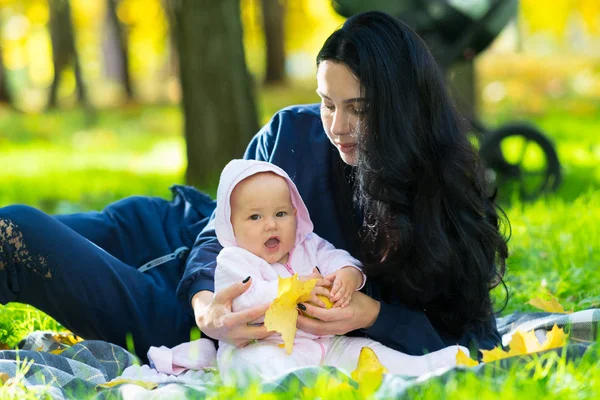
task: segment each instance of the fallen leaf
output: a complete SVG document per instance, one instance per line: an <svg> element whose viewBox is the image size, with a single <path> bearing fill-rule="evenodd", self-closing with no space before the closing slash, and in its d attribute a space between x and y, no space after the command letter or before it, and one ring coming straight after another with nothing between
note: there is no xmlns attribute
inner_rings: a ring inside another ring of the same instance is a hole
<svg viewBox="0 0 600 400"><path fill-rule="evenodd" d="M154 390L158 385L158 383L138 380L126 379L117 379L112 381L101 384L96 385L95 389L107 389L123 384L132 384L143 387L148 390Z"/></svg>
<svg viewBox="0 0 600 400"><path fill-rule="evenodd" d="M499 360L510 357L509 353L505 351L498 347L497 347L492 350L480 350L482 354L482 361L485 363Z"/></svg>
<svg viewBox="0 0 600 400"><path fill-rule="evenodd" d="M541 351L565 346L567 338L567 336L562 328L560 328L555 324L550 332L547 332L546 337L546 341L541 345L540 350Z"/></svg>
<svg viewBox="0 0 600 400"><path fill-rule="evenodd" d="M481 350L483 357L483 362L487 362L500 360L509 357L534 353L543 351L564 346L566 343L567 336L562 328L558 328L556 323L550 332L547 333L545 342L541 345L533 330L527 332L519 331L514 333L508 346L510 350L507 352L497 347L491 351Z"/></svg>
<svg viewBox="0 0 600 400"><path fill-rule="evenodd" d="M69 346L72 346L84 340L80 337L75 335L69 331L64 331L62 332L58 332L53 335L53 339L59 343Z"/></svg>
<svg viewBox="0 0 600 400"><path fill-rule="evenodd" d="M298 280L298 274L294 274L292 277L286 278L279 277L278 284L278 293L276 298L268 308L265 315L264 324L269 331L275 331L281 334L284 343L282 347L286 349L287 354L291 354L293 350L294 340L297 329L296 324L298 316L297 304L309 300L312 291L316 285L317 279L302 281Z"/></svg>
<svg viewBox="0 0 600 400"><path fill-rule="evenodd" d="M509 356L517 355L526 354L539 351L540 345L534 331L524 332L520 331L516 331L513 335L509 344Z"/></svg>
<svg viewBox="0 0 600 400"><path fill-rule="evenodd" d="M387 373L388 371L379 361L378 357L372 349L368 347L363 347L360 353L356 369L352 371L351 376L359 385L358 391L366 398L375 392L379 387L383 379L383 375Z"/></svg>
<svg viewBox="0 0 600 400"><path fill-rule="evenodd" d="M477 361L472 359L469 355L465 354L462 350L458 349L456 357L456 364L457 366L461 366L472 367L477 365L480 363Z"/></svg>
<svg viewBox="0 0 600 400"><path fill-rule="evenodd" d="M551 300L544 300L539 298L535 298L526 303L531 305L534 307L546 312L558 313L565 314L570 312L565 311L563 307L556 299L557 298L552 297Z"/></svg>
<svg viewBox="0 0 600 400"><path fill-rule="evenodd" d="M0 375L0 381L3 385L4 384L10 379L10 377L7 373L1 372Z"/></svg>

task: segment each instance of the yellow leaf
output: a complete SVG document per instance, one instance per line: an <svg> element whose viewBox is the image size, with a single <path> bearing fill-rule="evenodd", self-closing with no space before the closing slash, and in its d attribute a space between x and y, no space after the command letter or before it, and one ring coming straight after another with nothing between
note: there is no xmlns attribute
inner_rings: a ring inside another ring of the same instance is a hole
<svg viewBox="0 0 600 400"><path fill-rule="evenodd" d="M509 344L510 349L509 356L526 354L539 351L540 345L534 331L524 332L520 331L516 331L513 335Z"/></svg>
<svg viewBox="0 0 600 400"><path fill-rule="evenodd" d="M550 332L547 333L546 337L546 341L540 347L540 351L547 350L560 347L563 347L566 343L567 336L562 328L558 328L556 324L555 324Z"/></svg>
<svg viewBox="0 0 600 400"><path fill-rule="evenodd" d="M317 295L318 298L325 304L325 308L328 309L332 308L333 307L333 303L327 296L321 295ZM306 312L302 312L302 314L309 318L315 319L317 318L311 315ZM311 304L317 306L317 305L311 302L306 302L309 304Z"/></svg>
<svg viewBox="0 0 600 400"><path fill-rule="evenodd" d="M510 356L508 352L505 351L498 347L491 350L490 351L484 350L480 350L483 356L481 360L485 363L500 360L506 358Z"/></svg>
<svg viewBox="0 0 600 400"><path fill-rule="evenodd" d="M457 366L462 366L471 367L475 366L479 364L479 362L470 358L469 355L465 354L460 348L457 352L456 358L456 362Z"/></svg>
<svg viewBox="0 0 600 400"><path fill-rule="evenodd" d="M123 384L132 384L143 387L148 390L154 390L158 385L158 383L138 380L127 379L123 378L124 379L118 379L108 382L101 384L96 385L96 390L101 389L107 389Z"/></svg>
<svg viewBox="0 0 600 400"><path fill-rule="evenodd" d="M309 300L312 291L316 285L317 279L302 281L298 280L298 274L294 274L292 277L286 278L279 277L278 284L278 294L276 298L267 310L265 315L264 324L269 331L275 331L281 334L287 354L292 354L295 335L297 330L296 325L298 315L297 304Z"/></svg>
<svg viewBox="0 0 600 400"><path fill-rule="evenodd" d="M359 392L366 398L377 390L383 379L383 374L386 374L388 371L379 361L377 356L371 348L367 347L363 347L360 353L356 369L352 371L351 376L359 385Z"/></svg>
<svg viewBox="0 0 600 400"><path fill-rule="evenodd" d="M58 332L53 335L53 339L57 342L68 346L72 346L84 340L78 336L76 336L69 331L64 331L62 332Z"/></svg>
<svg viewBox="0 0 600 400"><path fill-rule="evenodd" d="M543 300L539 298L535 298L526 303L529 304L536 308L540 309L547 312L558 313L563 313L561 314L570 313L565 311L562 305L552 296L551 300Z"/></svg>

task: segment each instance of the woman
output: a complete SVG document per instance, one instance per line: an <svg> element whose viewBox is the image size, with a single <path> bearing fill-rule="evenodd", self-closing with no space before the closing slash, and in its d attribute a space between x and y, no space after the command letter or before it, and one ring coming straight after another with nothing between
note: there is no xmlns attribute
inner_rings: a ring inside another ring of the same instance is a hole
<svg viewBox="0 0 600 400"><path fill-rule="evenodd" d="M279 112L251 143L245 157L274 162L294 178L315 222L315 231L339 247L346 249L364 262L369 279L365 292L354 296L351 306L341 310L326 310L302 303L300 307L321 321L299 316L298 327L314 334L344 334L356 330L388 346L410 354L420 354L457 343L489 349L499 343L489 292L502 279L507 248L500 233L493 199L487 198L482 169L444 86L443 79L423 41L403 23L384 13L368 12L354 16L328 38L317 57L317 92L322 99L321 106L292 107ZM268 334L264 328L248 327L243 323L257 316L229 314L230 298L210 296L213 254L206 255L208 247L216 252L213 231L200 235L179 290L190 294L198 325L207 335L239 345ZM248 282L232 290L232 297L246 289Z"/></svg>
<svg viewBox="0 0 600 400"><path fill-rule="evenodd" d="M460 125L431 54L415 33L396 19L377 11L353 16L327 40L318 56L317 92L322 99L321 105L297 106L282 110L253 138L244 157L274 162L292 176L313 218L315 233L362 260L369 278L363 292L356 292L347 308L331 310L319 309L305 303L298 306L321 320L298 317L298 328L316 334L361 334L408 354L424 354L455 343L489 349L499 343L489 292L502 278L507 250L499 228L493 199L487 199L481 166ZM252 280L238 283L213 297L215 257L221 249L208 219L214 208L212 201L192 188L175 185L173 202L144 197L131 197L110 205L102 212L51 217L29 206L11 206L0 209L0 302L17 301L30 304L50 314L68 329L88 339L102 339L124 346L128 335L132 336L137 352L143 359L150 345L174 346L188 340L190 329L196 325L209 337L240 346L269 335L265 327L247 325L265 314L268 304L233 314L230 302L251 286Z"/></svg>

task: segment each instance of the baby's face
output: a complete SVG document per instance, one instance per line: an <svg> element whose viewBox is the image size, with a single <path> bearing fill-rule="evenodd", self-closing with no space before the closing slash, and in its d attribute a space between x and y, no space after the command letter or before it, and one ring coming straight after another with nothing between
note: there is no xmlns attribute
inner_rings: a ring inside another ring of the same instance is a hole
<svg viewBox="0 0 600 400"><path fill-rule="evenodd" d="M290 191L285 179L273 173L260 173L245 179L236 185L231 195L231 221L238 246L252 253L270 263L279 262L283 263L287 262L288 254L295 244L297 222L296 217L296 212L291 201Z"/></svg>

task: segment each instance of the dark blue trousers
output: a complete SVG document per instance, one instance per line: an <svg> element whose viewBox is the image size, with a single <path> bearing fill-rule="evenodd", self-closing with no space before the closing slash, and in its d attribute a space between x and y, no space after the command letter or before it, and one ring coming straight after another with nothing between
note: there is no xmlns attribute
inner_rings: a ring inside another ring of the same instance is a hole
<svg viewBox="0 0 600 400"><path fill-rule="evenodd" d="M125 346L127 334L131 334L137 355L145 360L148 347L164 345L171 347L189 340L190 330L195 324L186 300L178 300L175 293L185 266L185 256L167 262L142 273L137 268L152 260L172 253L183 246L192 247L196 235L207 222L212 205L201 211L177 194L173 201L147 197L131 197L112 204L103 211L54 216L50 216L32 207L19 205L0 208L0 303L19 302L29 304L47 313L68 329L86 339L99 339Z"/></svg>

